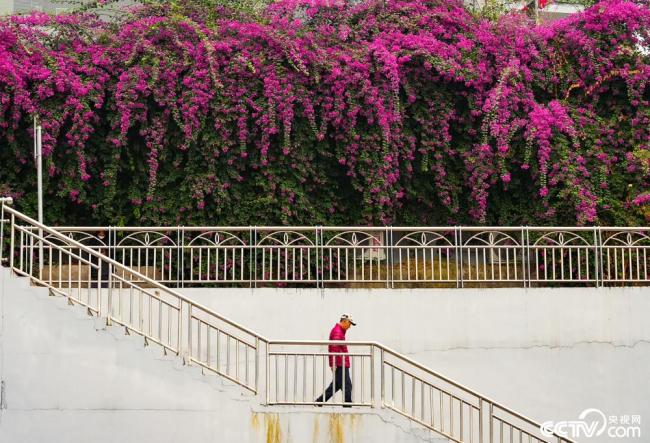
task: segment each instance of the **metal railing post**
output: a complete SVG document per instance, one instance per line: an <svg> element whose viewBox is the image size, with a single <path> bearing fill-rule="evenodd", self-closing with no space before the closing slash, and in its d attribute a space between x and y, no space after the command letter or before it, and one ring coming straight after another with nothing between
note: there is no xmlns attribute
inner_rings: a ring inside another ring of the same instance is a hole
<svg viewBox="0 0 650 443"><path fill-rule="evenodd" d="M192 348L192 308L192 304L188 302L187 304L188 308L187 313L187 343L186 356L185 360L187 365L192 365L192 355L193 357Z"/></svg>
<svg viewBox="0 0 650 443"><path fill-rule="evenodd" d="M184 303L183 300L180 300L178 310L178 318L177 339L178 343L177 344L177 355L183 359L183 341L182 339L183 335L182 330L183 332L183 307Z"/></svg>
<svg viewBox="0 0 650 443"><path fill-rule="evenodd" d="M249 288L253 288L254 264L253 264L255 252L253 245L254 237L253 227L249 226L248 248L249 262L248 264L249 268ZM243 279L243 274L242 277Z"/></svg>
<svg viewBox="0 0 650 443"><path fill-rule="evenodd" d="M521 228L521 268L523 284L524 288L530 287L530 282L529 277L526 271L527 267L528 259L526 252L528 248L527 235L526 229L523 225ZM515 261L515 267L516 265L516 259Z"/></svg>
<svg viewBox="0 0 650 443"><path fill-rule="evenodd" d="M177 231L177 237L176 241L177 245L176 250L177 257L176 266L177 270L176 273L177 287L184 287L184 271L183 267L184 245L184 231L180 227L176 227Z"/></svg>
<svg viewBox="0 0 650 443"><path fill-rule="evenodd" d="M456 257L457 269L457 288L464 288L463 273L463 250L462 227L457 226L455 229L456 234L455 239L455 243L457 255Z"/></svg>
<svg viewBox="0 0 650 443"><path fill-rule="evenodd" d="M489 406L489 443L493 443L493 405L490 401Z"/></svg>
<svg viewBox="0 0 650 443"><path fill-rule="evenodd" d="M255 340L255 365L254 363L255 369L255 384L254 382L256 396L259 392L259 359L260 345L260 341L259 337L256 337ZM208 339L209 337L209 330L208 332ZM247 360L246 365L248 365L248 361ZM209 347L209 341L208 343L208 349Z"/></svg>
<svg viewBox="0 0 650 443"><path fill-rule="evenodd" d="M600 227L595 227L593 233L594 237L595 255L594 253L595 271L595 277L596 287L600 287L604 286L604 275L603 260L604 262L602 243L602 231Z"/></svg>
<svg viewBox="0 0 650 443"><path fill-rule="evenodd" d="M264 357L266 369L265 370L266 383L265 384L265 405L269 406L270 396L270 349L271 343L267 340L265 350L265 357Z"/></svg>
<svg viewBox="0 0 650 443"><path fill-rule="evenodd" d="M322 228L322 226L320 232L320 237L319 241L321 254L320 266L321 270L321 283L324 289L325 286L326 278L325 279L326 271L324 266L325 250L324 232ZM329 263L330 268L331 270L332 264L333 263Z"/></svg>
<svg viewBox="0 0 650 443"><path fill-rule="evenodd" d="M0 203L2 207L0 218L0 266L2 266L4 260L6 260L6 257L4 257L4 243L5 223L10 222L10 248L8 252L9 256L10 265L10 269L14 268L13 267L13 256L14 224L14 220L13 213L10 219L5 220L5 205L9 205L13 204L13 199L9 197L0 198Z"/></svg>
<svg viewBox="0 0 650 443"><path fill-rule="evenodd" d="M526 260L526 265L528 284L529 287L532 287L531 261L531 257L530 250L531 246L530 241L530 231L528 226L525 227L526 237L526 253L527 251Z"/></svg>
<svg viewBox="0 0 650 443"><path fill-rule="evenodd" d="M394 241L393 234L394 236L394 231L392 226L387 228L386 242L387 244L387 263L388 269L390 273L390 288L394 288L394 261L393 257L394 247Z"/></svg>
<svg viewBox="0 0 650 443"><path fill-rule="evenodd" d="M254 288L257 288L257 280L258 258L257 260L258 255L257 244L258 240L257 239L258 237L257 226L253 226L253 237L251 243L251 250L254 257L254 265L251 269L253 285Z"/></svg>
<svg viewBox="0 0 650 443"><path fill-rule="evenodd" d="M115 228L111 226L108 226L108 241L107 248L108 254L107 254L109 258L115 259L115 255L112 247L118 243L114 237L117 235Z"/></svg>
<svg viewBox="0 0 650 443"><path fill-rule="evenodd" d="M316 279L316 288L324 288L324 266L321 259L320 261L318 257L321 257L321 251L322 247L321 243L322 237L322 227L318 226L315 229L315 245L316 267L315 275Z"/></svg>
<svg viewBox="0 0 650 443"><path fill-rule="evenodd" d="M483 399L479 398L479 427L479 443L483 443L483 417L484 413L483 408Z"/></svg>
<svg viewBox="0 0 650 443"><path fill-rule="evenodd" d="M107 302L107 314L106 325L111 327L112 323L112 297L113 287L112 289L113 268L111 263L108 264ZM100 259L100 267L98 270L98 285L100 293L101 294L102 285L101 270L102 263ZM101 296L99 299L98 308L99 315L101 318Z"/></svg>
<svg viewBox="0 0 650 443"><path fill-rule="evenodd" d="M384 361L385 357L384 349L380 347L380 376L381 381L380 390L380 408L383 408L385 403L385 371L384 367L385 367Z"/></svg>
<svg viewBox="0 0 650 443"><path fill-rule="evenodd" d="M13 272L14 268L14 258L15 252L14 254L15 242L15 216L13 213L11 216L11 228L10 247L9 256L10 264L10 268Z"/></svg>
<svg viewBox="0 0 650 443"><path fill-rule="evenodd" d="M370 379L371 393L370 391L371 400L370 398L371 407L374 408L376 407L375 402L376 395L375 394L376 387L375 384L375 358L374 356L376 347L373 345L371 345L370 350ZM363 375L363 368L361 374ZM363 390L362 394L363 396ZM362 388L363 389L363 385Z"/></svg>
<svg viewBox="0 0 650 443"><path fill-rule="evenodd" d="M1 206L0 215L0 265L1 267L3 262L4 256L4 224L5 226L4 209L5 202L4 200L0 200L0 208Z"/></svg>

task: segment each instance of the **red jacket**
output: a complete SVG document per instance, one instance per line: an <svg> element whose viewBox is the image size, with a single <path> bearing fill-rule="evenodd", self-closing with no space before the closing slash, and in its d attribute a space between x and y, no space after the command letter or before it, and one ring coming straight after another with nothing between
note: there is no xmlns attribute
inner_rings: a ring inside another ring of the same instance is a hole
<svg viewBox="0 0 650 443"><path fill-rule="evenodd" d="M350 367L350 360L348 355L342 356L337 356L329 355L329 363L330 367L338 367L343 366L343 358L344 356L345 365L346 369ZM345 341L345 331L338 322L332 329L329 336L329 340L334 341ZM338 353L347 354L348 350L347 345L328 345L328 352L333 353Z"/></svg>

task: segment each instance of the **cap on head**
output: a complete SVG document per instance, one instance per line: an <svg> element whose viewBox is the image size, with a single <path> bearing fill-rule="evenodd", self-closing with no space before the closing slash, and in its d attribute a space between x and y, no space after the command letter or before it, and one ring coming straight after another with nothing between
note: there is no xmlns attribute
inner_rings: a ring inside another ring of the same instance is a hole
<svg viewBox="0 0 650 443"><path fill-rule="evenodd" d="M351 325L356 325L356 324L353 320L351 315L347 314L342 314L344 315L341 315L340 321L346 320L350 322Z"/></svg>

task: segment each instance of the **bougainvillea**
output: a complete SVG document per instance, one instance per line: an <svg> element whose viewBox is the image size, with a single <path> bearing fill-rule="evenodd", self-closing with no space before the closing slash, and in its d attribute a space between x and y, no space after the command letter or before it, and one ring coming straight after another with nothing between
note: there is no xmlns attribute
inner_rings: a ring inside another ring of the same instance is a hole
<svg viewBox="0 0 650 443"><path fill-rule="evenodd" d="M271 4L255 20L222 8L207 10L191 2L138 7L118 20L103 21L90 14L13 16L0 19L0 191L14 195L25 210L35 203L31 136L34 116L42 123L47 195L46 218L49 223L174 224L470 224L642 224L650 186L650 60L647 49L650 38L650 8L643 2L609 0L555 23L534 27L524 15L511 14L495 22L476 18L455 0L371 0L352 4L342 1L284 0Z"/></svg>

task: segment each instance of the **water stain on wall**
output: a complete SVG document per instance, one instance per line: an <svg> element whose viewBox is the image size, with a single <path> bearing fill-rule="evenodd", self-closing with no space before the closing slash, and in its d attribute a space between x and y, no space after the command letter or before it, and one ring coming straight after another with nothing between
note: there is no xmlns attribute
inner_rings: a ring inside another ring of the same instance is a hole
<svg viewBox="0 0 650 443"><path fill-rule="evenodd" d="M282 435L280 421L278 414L264 414L266 434L266 443L282 443Z"/></svg>
<svg viewBox="0 0 650 443"><path fill-rule="evenodd" d="M260 425L259 421L259 417L257 413L253 412L251 418L251 425L254 431L258 433Z"/></svg>
<svg viewBox="0 0 650 443"><path fill-rule="evenodd" d="M252 412L251 419L251 427L256 433L260 431L260 423L261 419L260 416L264 416L264 430L263 430L266 443L282 443L282 434L279 414L271 414Z"/></svg>
<svg viewBox="0 0 650 443"><path fill-rule="evenodd" d="M314 422L312 439L312 443L318 443L320 436L320 415L316 414L314 418Z"/></svg>
<svg viewBox="0 0 650 443"><path fill-rule="evenodd" d="M342 414L329 414L329 420L328 427L330 439L330 443L345 443L345 438L343 418Z"/></svg>
<svg viewBox="0 0 650 443"><path fill-rule="evenodd" d="M350 429L352 433L355 433L358 429L361 422L361 416L356 414L348 414L348 415L350 422Z"/></svg>
<svg viewBox="0 0 650 443"><path fill-rule="evenodd" d="M348 414L332 413L330 414L316 414L314 418L312 432L312 439L310 443L319 443L321 440L321 418L327 420L327 436L324 436L328 443L345 443L350 441L353 434L357 432L362 421L362 416L355 414ZM263 430L266 443L288 443L291 439L289 435L283 435L279 414L256 413L252 413L251 420L251 425L255 432L260 432L261 417L263 414L264 420L264 428Z"/></svg>
<svg viewBox="0 0 650 443"><path fill-rule="evenodd" d="M362 422L362 416L355 414L328 414L328 421L329 443L345 443L346 441L350 441L351 436L357 432L359 427Z"/></svg>

